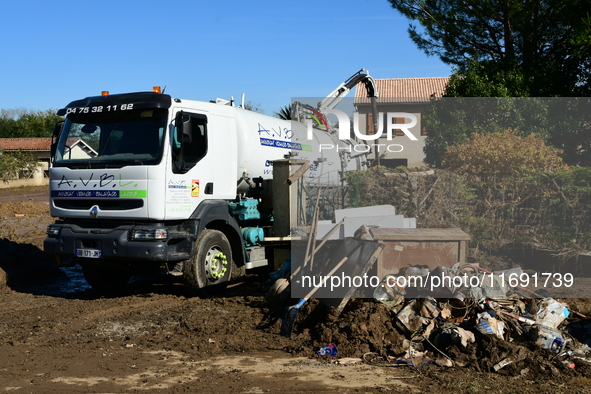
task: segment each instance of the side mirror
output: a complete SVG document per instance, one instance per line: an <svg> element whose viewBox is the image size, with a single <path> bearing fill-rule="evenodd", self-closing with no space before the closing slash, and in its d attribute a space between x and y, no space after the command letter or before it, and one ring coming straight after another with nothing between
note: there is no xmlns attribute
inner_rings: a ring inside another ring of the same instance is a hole
<svg viewBox="0 0 591 394"><path fill-rule="evenodd" d="M188 143L192 142L192 123L191 116L183 113L183 111L179 111L176 116L175 121L176 128L177 132L177 136L176 140L184 143Z"/></svg>
<svg viewBox="0 0 591 394"><path fill-rule="evenodd" d="M81 132L87 134L92 134L98 130L98 128L96 125L90 124L86 124L81 128Z"/></svg>
<svg viewBox="0 0 591 394"><path fill-rule="evenodd" d="M55 156L56 151L57 147L57 144L58 138L61 133L64 123L64 121L59 121L54 127L54 128L50 150L50 153L52 160Z"/></svg>
<svg viewBox="0 0 591 394"><path fill-rule="evenodd" d="M57 138L61 133L64 123L64 121L58 121L54 127L53 136L53 138Z"/></svg>

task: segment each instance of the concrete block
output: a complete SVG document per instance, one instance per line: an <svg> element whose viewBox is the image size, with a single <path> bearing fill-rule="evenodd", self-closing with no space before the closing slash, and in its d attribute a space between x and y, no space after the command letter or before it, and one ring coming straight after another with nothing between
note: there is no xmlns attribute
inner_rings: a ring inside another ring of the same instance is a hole
<svg viewBox="0 0 591 394"><path fill-rule="evenodd" d="M335 222L339 223L338 222L345 217L359 217L378 216L382 216L395 215L395 207L391 205L378 205L380 206L375 206L343 209L339 210L335 210Z"/></svg>
<svg viewBox="0 0 591 394"><path fill-rule="evenodd" d="M414 229L416 228L416 218L404 218L404 224L403 228Z"/></svg>
<svg viewBox="0 0 591 394"><path fill-rule="evenodd" d="M318 222L316 239L319 240L323 239L325 235L331 231L336 224L328 220L324 220ZM343 239L344 237L344 226L342 226L328 239L332 240Z"/></svg>

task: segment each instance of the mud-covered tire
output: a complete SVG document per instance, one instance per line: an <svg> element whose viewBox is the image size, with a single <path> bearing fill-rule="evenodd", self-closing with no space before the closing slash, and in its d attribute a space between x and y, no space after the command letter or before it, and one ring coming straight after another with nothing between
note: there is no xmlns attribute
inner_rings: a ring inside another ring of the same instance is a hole
<svg viewBox="0 0 591 394"><path fill-rule="evenodd" d="M191 295L198 294L204 296L209 296L217 294L226 288L232 275L232 252L230 244L226 236L220 231L211 229L203 230L201 235L195 244L192 258L184 262L183 267L183 275L186 288Z"/></svg>
<svg viewBox="0 0 591 394"><path fill-rule="evenodd" d="M132 275L130 270L110 267L107 265L101 265L92 263L94 264L81 264L82 269L85 280L92 288L101 293L112 293L120 291L127 285Z"/></svg>

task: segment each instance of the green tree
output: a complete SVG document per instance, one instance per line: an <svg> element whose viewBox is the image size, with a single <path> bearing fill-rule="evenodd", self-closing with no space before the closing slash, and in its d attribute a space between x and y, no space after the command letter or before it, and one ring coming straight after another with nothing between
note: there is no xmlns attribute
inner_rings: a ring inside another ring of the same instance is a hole
<svg viewBox="0 0 591 394"><path fill-rule="evenodd" d="M517 136L525 137L532 133L539 134L546 144L561 150L564 161L570 165L591 165L591 135L590 131L591 119L591 103L585 98L489 97L446 97L433 100L424 112L424 123L429 133L424 146L425 161L429 166L441 168L443 157L449 148L469 139L473 133L485 134L513 130ZM496 89L495 85L482 82L482 88Z"/></svg>
<svg viewBox="0 0 591 394"><path fill-rule="evenodd" d="M522 72L516 67L509 69L503 69L495 65L495 63L488 61L477 61L471 60L465 65L463 72L456 72L451 76L444 93L444 97L526 97L531 96L526 78Z"/></svg>
<svg viewBox="0 0 591 394"><path fill-rule="evenodd" d="M38 111L32 111L21 109L13 109L11 110L0 110L0 138L36 138L51 137L54 129L55 123L64 119L56 114L54 110Z"/></svg>
<svg viewBox="0 0 591 394"><path fill-rule="evenodd" d="M33 171L38 164L38 159L29 153L21 151L21 150L13 152L5 152L0 149L0 179L5 182L17 178L19 173L23 171Z"/></svg>
<svg viewBox="0 0 591 394"><path fill-rule="evenodd" d="M474 0L389 0L393 8L420 25L409 25L409 35L418 47L427 54L437 56L444 62L458 67L458 75L464 75L468 70L471 62L482 63L486 73L498 79L515 73L520 74L519 88L509 95L519 94L524 90L533 96L587 96L591 91L591 5L588 0L494 0L490 1Z"/></svg>
<svg viewBox="0 0 591 394"><path fill-rule="evenodd" d="M291 120L291 105L287 105L282 107L281 107L279 111L274 113L275 116L281 119L286 120Z"/></svg>

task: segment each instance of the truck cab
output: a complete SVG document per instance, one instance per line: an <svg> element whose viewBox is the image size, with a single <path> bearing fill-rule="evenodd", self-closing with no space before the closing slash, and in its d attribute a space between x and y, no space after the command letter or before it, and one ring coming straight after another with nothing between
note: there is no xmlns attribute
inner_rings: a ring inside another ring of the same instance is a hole
<svg viewBox="0 0 591 394"><path fill-rule="evenodd" d="M231 274L232 262L240 266L246 263L240 226L228 208L228 201L236 199L236 183L239 178L236 129L233 113L237 108L202 102L173 100L170 96L154 92L96 96L72 102L57 113L67 117L62 126L56 130L53 148L53 165L50 171L50 214L60 219L49 227L44 246L46 252L81 265L85 276L90 285L101 290L114 289L127 282L135 269L159 266L169 270L193 257L196 243L205 231L218 242L208 248L212 251L202 270L192 273L195 288L203 288L227 281Z"/></svg>

